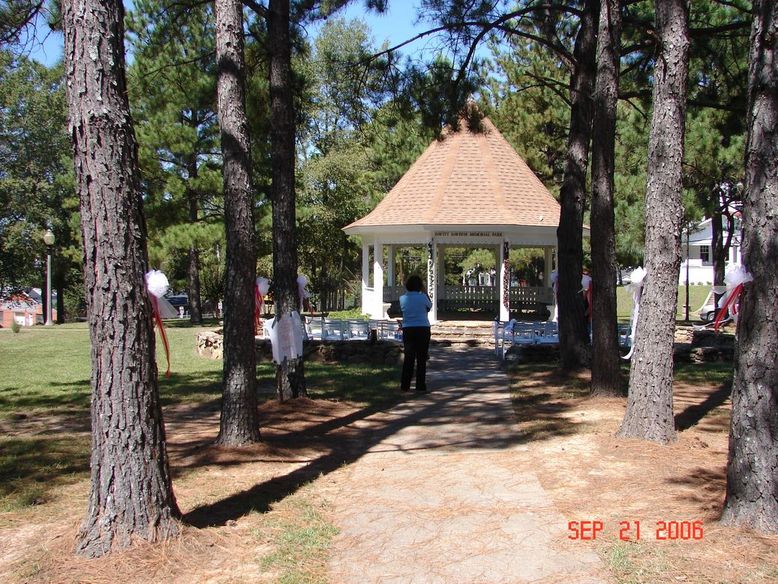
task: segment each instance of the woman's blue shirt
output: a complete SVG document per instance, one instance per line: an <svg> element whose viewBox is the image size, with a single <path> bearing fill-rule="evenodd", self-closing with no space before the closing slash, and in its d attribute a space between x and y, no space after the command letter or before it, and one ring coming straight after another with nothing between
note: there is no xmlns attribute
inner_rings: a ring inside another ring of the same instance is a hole
<svg viewBox="0 0 778 584"><path fill-rule="evenodd" d="M403 327L430 327L428 316L428 312L432 306L431 301L427 295L421 292L410 292L410 291L400 297L400 305L403 315Z"/></svg>

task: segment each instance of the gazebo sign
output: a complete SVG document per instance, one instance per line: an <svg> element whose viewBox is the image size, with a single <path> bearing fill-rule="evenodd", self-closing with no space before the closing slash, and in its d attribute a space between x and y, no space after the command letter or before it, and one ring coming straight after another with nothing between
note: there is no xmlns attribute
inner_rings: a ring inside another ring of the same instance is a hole
<svg viewBox="0 0 778 584"><path fill-rule="evenodd" d="M502 237L504 233L500 232L475 232L445 231L438 231L434 232L434 237L476 237L480 238L487 237Z"/></svg>

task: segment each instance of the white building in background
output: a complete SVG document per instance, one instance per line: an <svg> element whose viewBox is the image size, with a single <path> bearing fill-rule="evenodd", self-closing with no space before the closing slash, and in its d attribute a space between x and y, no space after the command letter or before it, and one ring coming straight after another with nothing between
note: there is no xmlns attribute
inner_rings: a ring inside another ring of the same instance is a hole
<svg viewBox="0 0 778 584"><path fill-rule="evenodd" d="M712 233L712 219L705 219L690 233L682 233L682 262L679 277L679 284L686 284L687 278L687 263L688 265L688 280L690 284L699 284L712 285L714 279ZM741 223L739 217L735 221L735 231L729 251L726 265L741 264ZM727 238L726 225L723 231L724 243Z"/></svg>

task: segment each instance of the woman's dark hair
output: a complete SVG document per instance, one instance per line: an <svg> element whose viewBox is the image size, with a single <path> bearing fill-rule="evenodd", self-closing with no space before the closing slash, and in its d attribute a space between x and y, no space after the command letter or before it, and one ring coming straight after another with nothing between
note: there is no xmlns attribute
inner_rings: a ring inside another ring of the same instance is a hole
<svg viewBox="0 0 778 584"><path fill-rule="evenodd" d="M405 286L408 291L416 292L420 292L423 288L423 284L421 278L417 275L413 275L408 278Z"/></svg>

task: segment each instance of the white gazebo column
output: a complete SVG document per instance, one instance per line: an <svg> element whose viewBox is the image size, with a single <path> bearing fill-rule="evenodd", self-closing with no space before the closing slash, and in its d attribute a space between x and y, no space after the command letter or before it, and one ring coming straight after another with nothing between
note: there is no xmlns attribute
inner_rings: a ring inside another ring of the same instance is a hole
<svg viewBox="0 0 778 584"><path fill-rule="evenodd" d="M383 251L384 249L381 241L376 241L374 245L374 262L373 273L374 277L373 286L373 310L369 313L373 318L380 319L384 318L383 296L384 276Z"/></svg>
<svg viewBox="0 0 778 584"><path fill-rule="evenodd" d="M372 298L369 278L370 274L369 253L369 244L364 236L362 242L362 283L361 288L362 292L361 301L361 310L363 314L371 314L371 304Z"/></svg>
<svg viewBox="0 0 778 584"><path fill-rule="evenodd" d="M432 307L429 313L429 319L431 324L437 322L437 303L438 299L437 288L437 261L438 251L434 239L430 239L427 245L428 249L428 273L427 277L428 285L428 293L432 301Z"/></svg>
<svg viewBox="0 0 778 584"><path fill-rule="evenodd" d="M510 271L509 258L510 244L506 239L499 248L499 263L500 267L499 290L499 321L508 321L510 318L510 304L509 300L510 286Z"/></svg>

